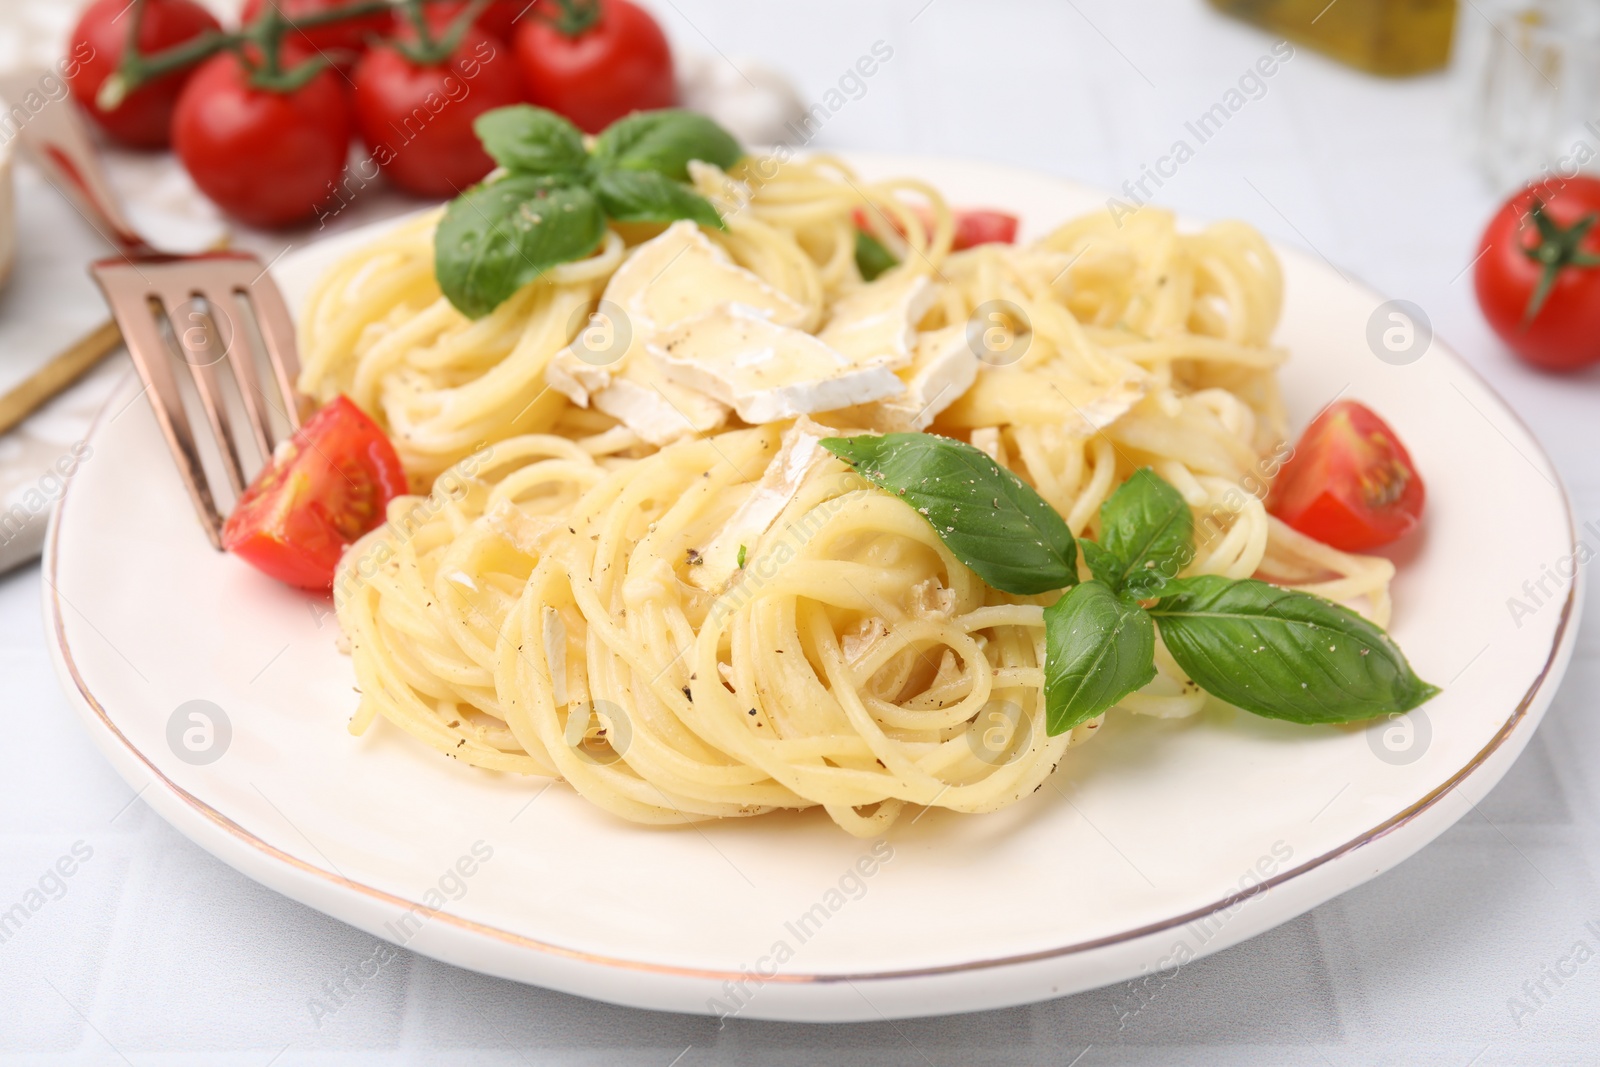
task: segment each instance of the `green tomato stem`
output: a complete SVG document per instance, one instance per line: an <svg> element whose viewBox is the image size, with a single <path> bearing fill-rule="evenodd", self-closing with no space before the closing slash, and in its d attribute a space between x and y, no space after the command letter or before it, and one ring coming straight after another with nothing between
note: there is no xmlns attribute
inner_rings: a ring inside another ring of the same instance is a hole
<svg viewBox="0 0 1600 1067"><path fill-rule="evenodd" d="M428 0L403 0L403 11L417 34L417 42L394 42L393 46L412 63L422 67L433 67L443 65L459 46L467 31L493 0L471 0L447 27L442 35L435 37L424 16L423 6Z"/></svg>
<svg viewBox="0 0 1600 1067"><path fill-rule="evenodd" d="M1562 271L1569 268L1590 269L1600 265L1600 257L1583 251L1581 245L1600 218L1596 213L1588 214L1569 227L1564 228L1546 214L1544 202L1534 198L1528 213L1537 230L1537 239L1533 247L1523 248L1523 254L1541 266L1540 278L1531 295L1523 317L1522 329L1526 330L1541 311L1558 281Z"/></svg>
<svg viewBox="0 0 1600 1067"><path fill-rule="evenodd" d="M557 12L547 19L559 33L568 38L576 38L588 31L599 23L602 12L598 0L556 0Z"/></svg>
<svg viewBox="0 0 1600 1067"><path fill-rule="evenodd" d="M285 17L274 3L269 3L252 24L233 31L207 31L186 42L148 54L141 52L137 43L146 0L135 0L126 44L118 70L105 80L95 99L95 106L102 111L114 110L131 93L147 83L175 71L187 69L223 51L230 50L245 55L253 48L260 56L251 62L267 77L253 84L287 93L315 76L316 70L303 75L300 65L285 73L281 64L282 41L293 33L356 20L396 9L397 3L420 6L447 0L359 0L335 9L293 18ZM477 0L473 20L492 0ZM322 56L323 67L332 61L331 56ZM453 22L445 38L457 28ZM463 17L473 11L470 5Z"/></svg>

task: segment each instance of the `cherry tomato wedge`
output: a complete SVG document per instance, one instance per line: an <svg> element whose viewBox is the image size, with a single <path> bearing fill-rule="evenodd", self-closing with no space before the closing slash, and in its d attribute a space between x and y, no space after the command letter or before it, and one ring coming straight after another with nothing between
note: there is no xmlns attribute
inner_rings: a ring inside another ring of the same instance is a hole
<svg viewBox="0 0 1600 1067"><path fill-rule="evenodd" d="M118 69L129 36L130 6L125 0L97 0L84 10L72 34L66 73L73 97L81 104L90 118L117 142L136 148L161 148L169 144L173 112L192 70L173 71L129 92L117 107L105 112L96 107L96 98L104 82ZM190 0L147 0L138 17L138 48L143 55L185 43L206 32L221 30L220 23L201 5Z"/></svg>
<svg viewBox="0 0 1600 1067"><path fill-rule="evenodd" d="M954 209L954 231L951 251L959 251L983 244L992 243L1011 244L1015 242L1019 221L1015 215L987 209ZM853 218L858 229L868 230L866 208L856 208ZM932 217L926 210L919 207L916 211L925 229L932 229Z"/></svg>
<svg viewBox="0 0 1600 1067"><path fill-rule="evenodd" d="M383 431L349 399L341 395L316 413L272 459L238 501L223 530L224 547L270 576L303 589L330 590L340 557L351 544L385 520L387 502L407 491L406 478L395 450Z"/></svg>
<svg viewBox="0 0 1600 1067"><path fill-rule="evenodd" d="M1393 430L1376 414L1356 401L1339 401L1325 409L1308 427L1278 475L1268 500L1268 510L1298 531L1343 551L1361 552L1390 543L1410 532L1420 521L1425 501L1425 487L1408 453Z"/></svg>

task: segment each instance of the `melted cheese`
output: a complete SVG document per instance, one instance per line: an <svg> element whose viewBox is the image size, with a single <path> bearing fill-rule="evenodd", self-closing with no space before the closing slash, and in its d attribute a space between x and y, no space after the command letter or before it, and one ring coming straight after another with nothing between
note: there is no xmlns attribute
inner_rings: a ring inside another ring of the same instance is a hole
<svg viewBox="0 0 1600 1067"><path fill-rule="evenodd" d="M1141 369L1117 357L1107 357L1099 373L1091 375L1059 359L1034 367L981 365L973 385L944 411L943 425L958 429L1007 425L1053 425L1079 436L1092 436L1126 414L1146 395L1150 379Z"/></svg>

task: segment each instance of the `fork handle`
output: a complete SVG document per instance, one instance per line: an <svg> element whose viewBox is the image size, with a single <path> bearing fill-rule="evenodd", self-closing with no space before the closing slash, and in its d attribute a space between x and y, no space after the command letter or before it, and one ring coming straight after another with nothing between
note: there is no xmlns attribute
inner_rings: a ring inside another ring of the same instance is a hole
<svg viewBox="0 0 1600 1067"><path fill-rule="evenodd" d="M156 253L131 224L112 191L103 166L71 99L63 98L44 107L17 131L18 141L49 180L75 204L102 236L127 256L137 257Z"/></svg>
<svg viewBox="0 0 1600 1067"><path fill-rule="evenodd" d="M118 348L122 339L115 321L107 320L59 353L43 366L0 397L0 435L9 432L45 403L66 389Z"/></svg>

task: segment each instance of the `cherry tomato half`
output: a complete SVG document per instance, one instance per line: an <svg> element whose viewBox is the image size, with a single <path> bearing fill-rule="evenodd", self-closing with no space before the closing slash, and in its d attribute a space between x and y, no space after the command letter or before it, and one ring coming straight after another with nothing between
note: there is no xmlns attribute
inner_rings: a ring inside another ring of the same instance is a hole
<svg viewBox="0 0 1600 1067"><path fill-rule="evenodd" d="M421 66L392 44L375 45L362 59L352 74L356 121L371 157L394 185L413 194L432 197L451 197L485 177L494 165L473 131L473 120L486 111L522 102L523 90L509 45L471 26L445 62ZM414 30L402 31L402 40L415 40Z"/></svg>
<svg viewBox="0 0 1600 1067"><path fill-rule="evenodd" d="M539 17L533 12L519 21L514 40L517 59L530 102L564 115L587 133L597 133L629 112L673 107L678 101L672 58L666 37L652 16L629 0L565 0L562 17Z"/></svg>
<svg viewBox="0 0 1600 1067"><path fill-rule="evenodd" d="M341 76L325 68L300 87L286 93L259 88L252 83L252 71L231 51L211 58L197 71L180 99L173 123L173 143L179 157L198 187L225 211L253 226L278 227L310 218L343 175L353 123ZM285 63L291 65L304 60L286 47Z"/></svg>
<svg viewBox="0 0 1600 1067"><path fill-rule="evenodd" d="M1490 222L1482 238L1475 273L1476 296L1486 319L1505 344L1524 360L1547 370L1566 371L1600 362L1600 225L1600 179L1583 176L1524 189L1503 205Z"/></svg>
<svg viewBox="0 0 1600 1067"><path fill-rule="evenodd" d="M162 148L169 144L173 112L192 71L183 69L160 77L130 92L114 110L100 111L95 100L105 80L118 69L125 49L131 20L135 16L126 0L97 0L85 9L73 32L64 71L72 94L92 119L115 141L136 148ZM139 25L138 44L141 55L151 53L187 42L205 32L221 30L220 24L203 6L190 0L146 0Z"/></svg>
<svg viewBox="0 0 1600 1067"><path fill-rule="evenodd" d="M987 209L953 209L954 229L951 251L959 251L986 243L1013 244L1015 240L1019 224L1018 216ZM858 229L869 230L865 208L856 208L853 218ZM924 229L932 231L932 215L919 206L916 211L923 223Z"/></svg>
<svg viewBox="0 0 1600 1067"><path fill-rule="evenodd" d="M1425 503L1425 487L1405 447L1391 428L1372 411L1356 401L1339 401L1325 409L1309 426L1278 474L1267 503L1268 510L1298 531L1338 549L1351 552L1365 551L1397 540L1419 524Z"/></svg>
<svg viewBox="0 0 1600 1067"><path fill-rule="evenodd" d="M370 38L384 36L392 32L395 17L389 12L380 12L304 30L289 39L310 54L327 53L344 67L366 48ZM270 2L287 18L296 19L333 12L350 5L356 0L246 0L241 13L241 22L246 25L253 23ZM333 56L336 51L345 55Z"/></svg>
<svg viewBox="0 0 1600 1067"><path fill-rule="evenodd" d="M330 590L340 557L351 544L384 521L388 502L407 491L405 476L393 446L381 429L343 394L310 418L248 487L224 525L223 546L263 572L286 583L311 590Z"/></svg>

